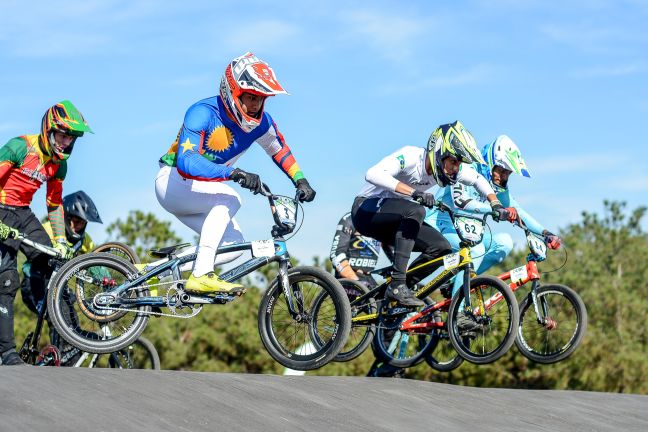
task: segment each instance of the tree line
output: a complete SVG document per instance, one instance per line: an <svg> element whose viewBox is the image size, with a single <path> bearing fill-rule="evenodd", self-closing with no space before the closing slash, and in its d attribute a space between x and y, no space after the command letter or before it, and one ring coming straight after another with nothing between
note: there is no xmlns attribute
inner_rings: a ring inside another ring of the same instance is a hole
<svg viewBox="0 0 648 432"><path fill-rule="evenodd" d="M508 354L494 364L479 366L466 363L451 373L436 372L423 363L405 372L408 378L472 386L545 389L565 389L648 394L648 335L646 320L648 316L648 238L642 227L646 207L629 210L625 203L604 201L603 213L582 212L580 221L559 230L566 248L550 252L547 260L539 264L543 283L560 283L574 288L583 299L588 310L589 322L587 334L578 350L565 361L550 365L535 364L519 354L514 346ZM274 279L274 269L267 266L260 278L249 277L246 283L256 286L239 299L226 306L207 307L197 316L191 319L152 318L144 334L158 347L163 369L280 374L284 369L268 356L262 346L257 332L257 311L263 287L261 282ZM158 219L152 214L136 210L130 212L125 220L118 219L107 227L108 239L126 243L134 248L143 261L149 260L146 250L183 241L170 229L170 223ZM374 359L370 349L357 359L347 363L333 363L307 374L328 375L365 375ZM34 316L17 300L16 309L16 339L19 344L34 325ZM527 249L515 250L503 263L489 273L494 275L525 264ZM313 256L313 264L331 270L330 262ZM517 291L518 299L529 292L527 287Z"/></svg>

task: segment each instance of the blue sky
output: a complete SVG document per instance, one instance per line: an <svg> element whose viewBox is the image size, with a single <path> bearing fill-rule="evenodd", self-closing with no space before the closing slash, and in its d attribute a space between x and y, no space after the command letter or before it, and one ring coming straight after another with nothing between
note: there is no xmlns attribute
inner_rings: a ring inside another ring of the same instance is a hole
<svg viewBox="0 0 648 432"><path fill-rule="evenodd" d="M385 155L404 145L424 146L431 131L440 124L460 119L483 146L503 132L513 138L522 150L533 178L511 178L514 195L525 208L552 230L579 220L581 210L601 211L603 198L627 200L631 208L647 204L648 180L645 124L648 117L648 1L537 1L361 1L327 2L303 0L282 2L194 1L3 1L0 24L0 141L38 130L43 111L60 99L70 99L79 107L96 133L82 138L75 147L64 191L85 190L93 197L106 224L137 208L173 221L173 228L188 240L193 234L160 208L153 193L157 161L175 137L186 109L199 99L215 95L224 68L230 59L250 50L269 63L290 95L270 99L266 105L318 195L315 202L307 205L304 228L288 245L293 254L303 259L326 254L338 219L347 210L363 182L365 171ZM268 238L271 219L265 201L242 190L244 206L237 217L248 239ZM293 195L290 183L260 148L253 148L237 163L240 168L258 173L275 191ZM98 242L105 239L104 227L93 223L88 229ZM44 191L37 193L33 207L39 216L44 214Z"/></svg>

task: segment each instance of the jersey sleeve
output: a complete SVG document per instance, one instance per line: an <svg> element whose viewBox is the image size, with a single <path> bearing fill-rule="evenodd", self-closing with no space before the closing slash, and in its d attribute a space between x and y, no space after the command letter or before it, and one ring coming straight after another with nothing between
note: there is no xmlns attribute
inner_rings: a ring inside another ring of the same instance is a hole
<svg viewBox="0 0 648 432"><path fill-rule="evenodd" d="M540 223L521 207L515 199L511 196L509 196L509 206L514 207L517 211L519 216L530 231L536 234L541 236L545 228Z"/></svg>
<svg viewBox="0 0 648 432"><path fill-rule="evenodd" d="M90 252L95 249L95 245L92 239L88 233L86 233L88 232L84 233L83 242L78 252L80 254L85 254Z"/></svg>
<svg viewBox="0 0 648 432"><path fill-rule="evenodd" d="M194 105L187 112L178 138L177 155L177 168L179 172L183 177L201 180L210 180L215 181L228 179L234 169L225 165L212 162L200 154L200 146L210 125L212 114L209 108L203 105Z"/></svg>
<svg viewBox="0 0 648 432"><path fill-rule="evenodd" d="M12 167L21 165L27 153L27 146L25 140L18 137L10 140L4 146L0 147L0 179L2 179L9 171Z"/></svg>
<svg viewBox="0 0 648 432"><path fill-rule="evenodd" d="M285 142L283 135L279 132L277 126L270 116L266 112L270 126L267 132L257 139L256 141L273 160L273 161L291 180L295 184L300 179L304 178L304 175L292 154L291 150Z"/></svg>
<svg viewBox="0 0 648 432"><path fill-rule="evenodd" d="M62 205L62 200L63 182L66 176L67 172L67 161L61 161L55 174L47 181L46 202L47 207L57 207Z"/></svg>
<svg viewBox="0 0 648 432"><path fill-rule="evenodd" d="M340 220L337 226L330 252L330 258L333 264L333 266L337 268L344 260L348 259L346 253L349 247L351 237L355 229L351 220L350 212Z"/></svg>
<svg viewBox="0 0 648 432"><path fill-rule="evenodd" d="M481 195L485 197L488 195L495 194L495 193L489 182L471 166L466 164L461 164L460 170L457 176L457 181L467 186L474 186Z"/></svg>
<svg viewBox="0 0 648 432"><path fill-rule="evenodd" d="M473 186L468 186L462 183L457 182L455 185L451 186L451 190L453 207L459 210L475 213L485 214L491 211L490 205L483 201L474 198L474 196L469 189Z"/></svg>
<svg viewBox="0 0 648 432"><path fill-rule="evenodd" d="M380 162L369 169L366 174L365 180L377 186L382 187L394 192L399 182L400 181L395 178L399 173L408 169L418 162L418 158L412 157L411 152L408 147L404 147L381 160Z"/></svg>

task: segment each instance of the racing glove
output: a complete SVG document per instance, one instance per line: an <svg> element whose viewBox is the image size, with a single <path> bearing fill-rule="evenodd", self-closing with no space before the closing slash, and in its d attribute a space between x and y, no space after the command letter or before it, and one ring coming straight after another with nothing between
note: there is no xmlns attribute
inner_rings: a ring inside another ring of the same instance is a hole
<svg viewBox="0 0 648 432"><path fill-rule="evenodd" d="M230 179L237 182L244 188L251 190L255 195L261 192L262 183L261 183L259 175L247 172L237 168L231 172Z"/></svg>
<svg viewBox="0 0 648 432"><path fill-rule="evenodd" d="M505 209L508 213L508 221L512 223L516 222L517 221L519 216L517 210L513 207L508 207Z"/></svg>
<svg viewBox="0 0 648 432"><path fill-rule="evenodd" d="M304 177L296 181L296 187L299 192L299 202L309 202L313 201L314 197L315 197L316 193L311 187L308 182Z"/></svg>
<svg viewBox="0 0 648 432"><path fill-rule="evenodd" d="M15 238L19 235L19 231L18 230L7 225L1 222L0 223L0 240L4 241L8 239L9 238Z"/></svg>
<svg viewBox="0 0 648 432"><path fill-rule="evenodd" d="M493 217L497 222L507 220L510 218L509 213L507 209L503 207L499 200L495 200L490 202L491 207L493 211L497 213L497 215Z"/></svg>
<svg viewBox="0 0 648 432"><path fill-rule="evenodd" d="M432 208L435 204L434 195L429 193L421 192L417 190L414 190L411 196L415 201L427 208Z"/></svg>
<svg viewBox="0 0 648 432"><path fill-rule="evenodd" d="M65 241L63 241L55 244L54 248L58 251L61 256L62 260L67 260L71 259L74 255L74 250L70 247L69 247Z"/></svg>
<svg viewBox="0 0 648 432"><path fill-rule="evenodd" d="M559 248L561 246L562 240L556 235L546 230L543 233L544 239L545 237L545 242L549 248L554 250Z"/></svg>

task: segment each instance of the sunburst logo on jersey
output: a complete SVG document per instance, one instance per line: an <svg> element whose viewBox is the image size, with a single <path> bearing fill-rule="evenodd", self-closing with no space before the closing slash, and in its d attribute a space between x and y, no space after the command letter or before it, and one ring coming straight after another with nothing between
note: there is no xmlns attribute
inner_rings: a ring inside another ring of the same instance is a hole
<svg viewBox="0 0 648 432"><path fill-rule="evenodd" d="M206 145L207 149L213 152L222 152L228 149L232 144L234 140L233 136L230 130L224 126L220 125L214 129L211 133L209 137Z"/></svg>

